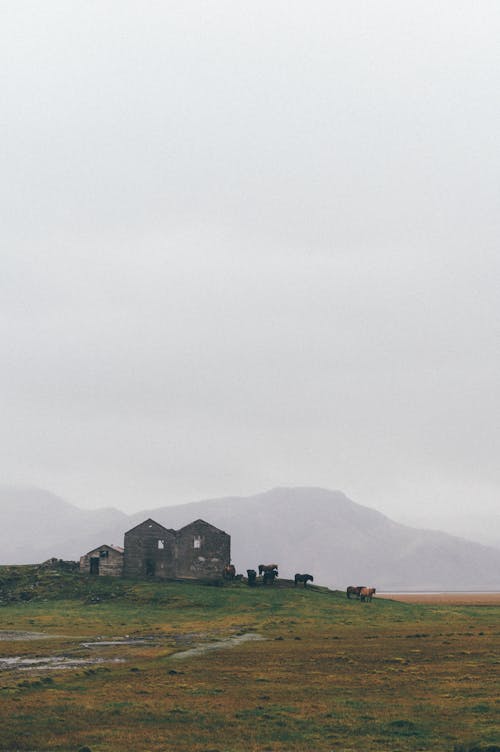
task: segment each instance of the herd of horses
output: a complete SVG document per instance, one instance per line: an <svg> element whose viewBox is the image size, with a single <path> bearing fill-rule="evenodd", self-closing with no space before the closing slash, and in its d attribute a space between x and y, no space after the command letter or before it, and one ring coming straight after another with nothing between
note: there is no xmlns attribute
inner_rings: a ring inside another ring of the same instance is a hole
<svg viewBox="0 0 500 752"><path fill-rule="evenodd" d="M266 585L273 584L278 575L278 566L275 562L271 564L259 564L258 569L258 575L260 576L262 584ZM223 579L231 581L237 578L242 579L242 575L236 575L236 571L234 565L230 564L225 566L222 573ZM307 583L314 580L313 576L309 574L304 574L296 573L294 579L294 587L301 583L306 587ZM247 569L247 585L252 586L257 585L257 571L253 569Z"/></svg>
<svg viewBox="0 0 500 752"><path fill-rule="evenodd" d="M363 602L371 601L376 592L376 588L363 586L351 586L347 586L346 595L348 599L355 598ZM271 564L259 564L258 569L258 574L261 579L262 584L266 585L273 584L278 575L278 566L275 562ZM224 567L222 574L223 579L231 581L237 579L243 580L243 575L237 575L235 567L232 563ZM294 587L301 583L305 589L307 582L313 582L313 575L296 573L294 577ZM252 587L257 585L257 571L253 569L247 569L247 584Z"/></svg>
<svg viewBox="0 0 500 752"><path fill-rule="evenodd" d="M376 592L376 588L363 586L348 586L346 591L346 595L349 600L353 596L363 602L367 601L371 601L373 596Z"/></svg>

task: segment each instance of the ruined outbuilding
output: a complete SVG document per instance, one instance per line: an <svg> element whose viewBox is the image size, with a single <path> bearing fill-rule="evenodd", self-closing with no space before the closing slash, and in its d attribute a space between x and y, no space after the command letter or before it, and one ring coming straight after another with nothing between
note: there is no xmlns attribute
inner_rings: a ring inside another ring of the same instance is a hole
<svg viewBox="0 0 500 752"><path fill-rule="evenodd" d="M220 577L223 569L230 561L230 538L228 534L203 520L199 519L189 524L177 531L166 528L149 518L125 533L123 574L127 577L156 577L166 579L214 580Z"/></svg>
<svg viewBox="0 0 500 752"><path fill-rule="evenodd" d="M80 571L91 575L114 576L121 576L123 573L124 549L118 546L105 544L80 557Z"/></svg>

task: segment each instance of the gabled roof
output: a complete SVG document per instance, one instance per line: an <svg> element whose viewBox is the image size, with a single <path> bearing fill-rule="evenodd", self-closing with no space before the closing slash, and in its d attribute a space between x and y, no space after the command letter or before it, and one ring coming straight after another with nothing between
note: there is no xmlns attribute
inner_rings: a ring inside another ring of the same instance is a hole
<svg viewBox="0 0 500 752"><path fill-rule="evenodd" d="M162 533L168 533L174 536L175 532L173 529L168 529L163 526L150 518L138 524L126 532L125 535L140 528L156 528L156 531Z"/></svg>
<svg viewBox="0 0 500 752"><path fill-rule="evenodd" d="M202 519L198 519L188 524L181 528L177 531L177 535L179 535L189 531L190 529L195 527L198 528L202 527L208 530L215 531L221 533L227 534L227 533Z"/></svg>
<svg viewBox="0 0 500 752"><path fill-rule="evenodd" d="M104 549L110 549L123 555L124 551L125 550L121 547L113 544L103 544L101 545L96 547L88 552L84 555L88 555L96 551L98 551Z"/></svg>

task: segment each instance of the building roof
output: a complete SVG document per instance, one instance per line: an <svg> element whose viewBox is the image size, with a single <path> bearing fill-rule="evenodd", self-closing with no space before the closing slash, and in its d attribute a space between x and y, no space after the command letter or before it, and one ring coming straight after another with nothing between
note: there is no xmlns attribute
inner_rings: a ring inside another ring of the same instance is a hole
<svg viewBox="0 0 500 752"><path fill-rule="evenodd" d="M125 535L131 532L144 527L150 528L155 527L158 532L171 534L172 536L176 532L172 529L168 529L159 523L149 518L138 524L126 532Z"/></svg>
<svg viewBox="0 0 500 752"><path fill-rule="evenodd" d="M218 532L223 533L227 536L227 533L202 519L198 519L180 528L177 532L178 535L182 533L187 532L189 529L194 527L199 528L200 526L210 530Z"/></svg>
<svg viewBox="0 0 500 752"><path fill-rule="evenodd" d="M84 555L88 555L97 551L104 549L111 549L118 553L123 554L125 549L121 547L113 544L103 544L101 545L96 547L87 552L88 553Z"/></svg>

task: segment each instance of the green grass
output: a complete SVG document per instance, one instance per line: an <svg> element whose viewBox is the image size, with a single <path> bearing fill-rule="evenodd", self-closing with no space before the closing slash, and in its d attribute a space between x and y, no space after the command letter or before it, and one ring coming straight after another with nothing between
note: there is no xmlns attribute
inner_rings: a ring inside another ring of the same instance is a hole
<svg viewBox="0 0 500 752"><path fill-rule="evenodd" d="M125 663L107 663L68 670L23 672L10 670L0 672L0 750L75 751L85 745L95 752L115 752L124 748L138 752L229 752L339 750L405 750L453 751L454 746L499 743L498 708L499 607L420 606L379 599L365 605L324 589L252 588L238 584L223 587L92 578L69 572L52 573L29 567L0 568L0 629L45 632L53 638L0 643L0 656L51 656L125 658ZM259 632L265 639L182 659L171 659L174 652L247 632ZM85 648L82 641L126 636L149 638L143 644Z"/></svg>

